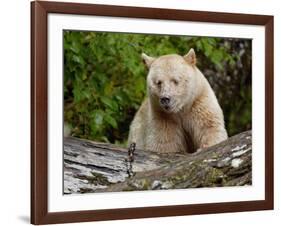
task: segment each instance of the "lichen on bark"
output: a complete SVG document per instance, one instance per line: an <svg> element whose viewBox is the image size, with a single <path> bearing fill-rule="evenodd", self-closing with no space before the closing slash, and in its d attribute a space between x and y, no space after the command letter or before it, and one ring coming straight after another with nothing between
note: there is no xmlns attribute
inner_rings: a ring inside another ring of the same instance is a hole
<svg viewBox="0 0 281 226"><path fill-rule="evenodd" d="M125 159L127 155L127 150L111 145L73 138L65 138L64 145L64 190L66 194L90 192L98 192L148 190L173 189L178 189L208 187L241 186L252 184L252 146L251 131L246 131L212 147L207 148L195 153L183 155L177 154L164 154L162 155L141 150L136 150L133 165L134 177L127 177Z"/></svg>

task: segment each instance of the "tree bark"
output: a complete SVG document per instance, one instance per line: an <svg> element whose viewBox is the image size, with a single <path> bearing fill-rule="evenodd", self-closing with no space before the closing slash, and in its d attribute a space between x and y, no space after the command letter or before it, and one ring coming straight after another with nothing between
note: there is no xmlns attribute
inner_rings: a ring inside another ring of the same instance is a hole
<svg viewBox="0 0 281 226"><path fill-rule="evenodd" d="M128 172L128 164L125 160L128 155L127 149L117 147L113 145L85 140L69 137L64 138L64 193L67 194L91 192L146 190L169 189L176 189L206 187L237 186L252 185L252 140L251 131L246 131L230 138L221 143L192 154L161 154L140 150L136 150L134 156L134 161L132 164L132 168L134 175L129 177Z"/></svg>

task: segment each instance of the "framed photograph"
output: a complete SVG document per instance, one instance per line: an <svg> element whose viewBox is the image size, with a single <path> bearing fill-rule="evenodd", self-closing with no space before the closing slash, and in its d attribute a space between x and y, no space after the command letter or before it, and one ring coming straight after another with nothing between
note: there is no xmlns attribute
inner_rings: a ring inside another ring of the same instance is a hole
<svg viewBox="0 0 281 226"><path fill-rule="evenodd" d="M43 224L186 215L245 211L268 210L273 208L273 16L166 9L36 1L31 3L31 224Z"/></svg>

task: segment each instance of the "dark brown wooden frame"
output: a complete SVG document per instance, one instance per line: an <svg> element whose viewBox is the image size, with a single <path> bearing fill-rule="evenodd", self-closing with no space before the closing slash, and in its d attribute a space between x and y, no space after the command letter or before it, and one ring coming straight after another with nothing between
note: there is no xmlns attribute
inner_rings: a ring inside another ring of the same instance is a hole
<svg viewBox="0 0 281 226"><path fill-rule="evenodd" d="M240 14L196 11L165 9L115 6L71 3L37 1L31 3L31 224L43 224L105 220L170 216L244 211L265 210L273 209L273 202L274 200L273 191L273 80L273 16ZM48 212L48 192L47 183L48 165L47 161L48 151L48 137L47 133L48 129L48 95L47 91L48 87L47 56L47 28L48 22L47 17L48 13L108 16L135 18L159 19L166 20L189 21L220 23L238 24L261 25L265 27L265 120L265 139L266 143L265 148L265 200L219 203L151 207L98 210L82 211L60 212Z"/></svg>

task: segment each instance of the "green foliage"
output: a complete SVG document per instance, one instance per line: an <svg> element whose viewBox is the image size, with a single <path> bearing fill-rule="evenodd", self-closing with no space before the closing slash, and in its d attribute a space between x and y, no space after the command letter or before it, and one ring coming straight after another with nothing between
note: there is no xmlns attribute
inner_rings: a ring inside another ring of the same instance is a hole
<svg viewBox="0 0 281 226"><path fill-rule="evenodd" d="M152 56L158 56L171 53L186 54L190 48L194 48L197 54L198 66L206 75L215 91L224 110L227 128L230 135L246 129L251 125L251 47L248 40L235 40L215 38L156 35L91 32L65 31L64 36L64 119L71 128L71 135L98 141L125 144L127 139L130 123L146 94L146 75L147 71L141 59L141 53L144 52ZM247 52L241 55L241 43L248 47ZM242 65L242 69L237 67L238 63Z"/></svg>

